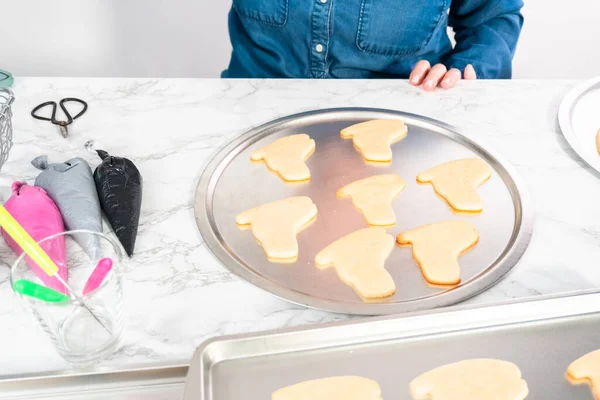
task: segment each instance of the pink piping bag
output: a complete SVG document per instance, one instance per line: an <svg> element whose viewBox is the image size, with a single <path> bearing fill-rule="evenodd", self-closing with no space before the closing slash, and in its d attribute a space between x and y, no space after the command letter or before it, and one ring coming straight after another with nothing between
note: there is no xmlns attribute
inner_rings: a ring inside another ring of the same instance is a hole
<svg viewBox="0 0 600 400"><path fill-rule="evenodd" d="M28 185L21 182L14 182L12 186L12 195L6 202L4 206L12 216L16 219L35 241L39 241L49 236L64 232L64 225L60 211L52 200L42 188ZM66 249L64 235L40 244L42 248L55 263L59 270L58 274L66 283L67 279L66 258ZM33 271L47 287L63 293L67 292L63 284L55 277L50 277L30 258L26 256L26 261L31 267ZM2 235L10 247L17 255L21 255L23 250L2 228Z"/></svg>

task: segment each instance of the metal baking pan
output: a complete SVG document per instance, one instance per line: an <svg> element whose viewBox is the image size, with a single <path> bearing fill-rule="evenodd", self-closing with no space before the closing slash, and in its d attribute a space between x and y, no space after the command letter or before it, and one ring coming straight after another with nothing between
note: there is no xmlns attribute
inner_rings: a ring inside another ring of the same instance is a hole
<svg viewBox="0 0 600 400"><path fill-rule="evenodd" d="M279 297L301 305L340 313L369 315L398 313L445 306L467 299L494 284L516 264L528 245L533 225L533 211L526 188L521 179L507 162L446 124L420 116L396 111L358 108L345 108L314 111L290 116L267 123L244 134L220 150L204 170L198 185L195 209L198 226L207 245L226 267L245 280ZM388 231L393 234L425 224L448 219L470 219L481 234L478 245L460 258L462 284L452 289L432 287L427 284L413 258L409 247L396 247L386 262L386 267L396 282L397 290L395 295L380 302L364 303L351 288L341 282L333 268L321 271L314 266L314 255L328 244L348 233L367 226L362 216L349 201L336 198L336 191L348 183L371 175L398 172L408 185L393 203L398 223ZM298 260L291 264L270 263L250 232L243 232L236 226L235 217L238 213L261 204L291 196L309 196L320 210L316 222L298 235L300 250ZM418 185L415 178L418 173L443 162L464 157L482 157L494 170L491 179L479 188L485 205L482 214L457 214L434 193L431 185ZM307 161L312 177L308 183L285 183L261 163L250 163L250 152L281 137L296 133L308 133L316 142L316 151ZM378 118L401 118L409 127L408 137L393 146L394 156L392 164L388 166L366 164L351 142L340 138L340 130L355 123Z"/></svg>
<svg viewBox="0 0 600 400"><path fill-rule="evenodd" d="M181 399L183 395L185 380L188 369L187 364L177 366L138 366L125 369L117 368L110 369L104 368L95 368L88 371L69 371L13 377L0 377L0 399L72 400L177 400Z"/></svg>
<svg viewBox="0 0 600 400"><path fill-rule="evenodd" d="M353 322L338 323L311 329L307 328L249 335L239 335L209 340L199 347L192 360L187 379L184 400L217 400L268 399L276 389L307 380L340 375L358 375L373 379L381 385L383 399L410 400L409 382L422 373L445 364L471 358L494 358L510 361L519 366L528 385L530 393L526 400L592 400L591 390L585 385L573 386L564 378L569 364L581 356L600 347L600 292L594 292L563 297L553 296L537 300L521 301L493 306L473 307L454 307L444 312L436 310L399 317L380 317Z"/></svg>
<svg viewBox="0 0 600 400"><path fill-rule="evenodd" d="M595 138L597 133L600 128L600 77L597 77L580 84L570 91L564 98L559 108L558 118L562 133L570 146L581 159L600 174L600 155L597 150L595 142Z"/></svg>

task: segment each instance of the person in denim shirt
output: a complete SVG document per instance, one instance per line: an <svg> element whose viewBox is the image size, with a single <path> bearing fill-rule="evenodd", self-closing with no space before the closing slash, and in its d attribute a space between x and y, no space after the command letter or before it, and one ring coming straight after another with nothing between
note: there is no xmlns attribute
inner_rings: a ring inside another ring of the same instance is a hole
<svg viewBox="0 0 600 400"><path fill-rule="evenodd" d="M511 78L512 72L512 60L523 23L522 0L254 0L233 0L228 23L233 50L229 68L222 73L222 77L235 78L410 78L411 83L432 91L437 85L448 89L461 79L477 79ZM453 48L447 33L448 25L454 29L456 44Z"/></svg>

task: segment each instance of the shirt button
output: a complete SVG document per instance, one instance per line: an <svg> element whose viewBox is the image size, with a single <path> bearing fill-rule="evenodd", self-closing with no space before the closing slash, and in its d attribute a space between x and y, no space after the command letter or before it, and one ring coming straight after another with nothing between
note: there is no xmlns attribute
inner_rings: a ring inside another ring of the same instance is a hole
<svg viewBox="0 0 600 400"><path fill-rule="evenodd" d="M321 53L323 50L324 49L322 44L318 44L315 46L315 50L319 53Z"/></svg>
<svg viewBox="0 0 600 400"><path fill-rule="evenodd" d="M321 0L319 1L323 4L327 3L328 0Z"/></svg>

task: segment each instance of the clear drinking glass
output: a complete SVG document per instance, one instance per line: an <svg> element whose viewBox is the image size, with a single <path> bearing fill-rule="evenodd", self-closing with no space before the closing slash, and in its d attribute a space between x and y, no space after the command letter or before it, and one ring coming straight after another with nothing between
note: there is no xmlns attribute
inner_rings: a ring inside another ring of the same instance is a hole
<svg viewBox="0 0 600 400"><path fill-rule="evenodd" d="M27 305L43 329L50 337L57 351L66 361L79 366L86 366L97 362L111 354L118 348L124 329L122 271L121 265L122 257L120 248L111 238L99 233L81 230L65 232L48 237L38 242L41 245L53 240L57 246L64 239L66 246L66 262L67 278L66 282L75 294L67 292L69 298L59 302L50 302L24 295L15 290ZM11 272L11 283L14 290L16 282L26 280L44 286L43 282L34 272L26 255L22 254L13 265ZM84 288L100 261L105 264L107 259L112 260L112 267L97 288L84 295ZM75 238L80 242L96 242L99 246L92 259L77 243Z"/></svg>

